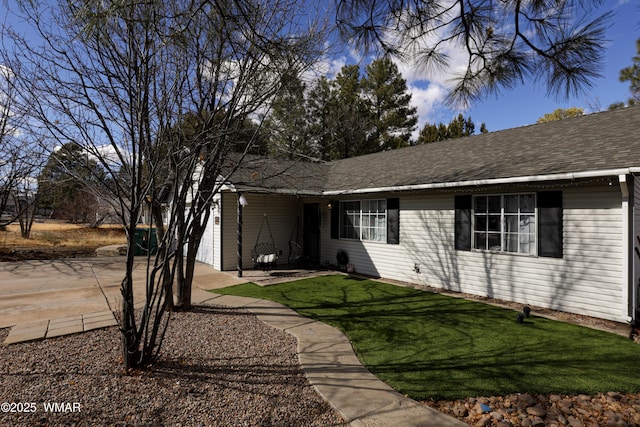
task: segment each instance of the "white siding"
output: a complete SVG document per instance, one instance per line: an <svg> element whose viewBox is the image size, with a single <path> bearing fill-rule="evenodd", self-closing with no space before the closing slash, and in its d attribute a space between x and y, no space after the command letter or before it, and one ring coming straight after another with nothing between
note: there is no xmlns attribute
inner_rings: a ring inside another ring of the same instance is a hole
<svg viewBox="0 0 640 427"><path fill-rule="evenodd" d="M400 245L330 239L330 211L323 212L322 237L322 260L336 264L335 256L338 249L345 249L357 271L366 274L529 304L625 322L622 292L627 290L622 284L622 220L620 188L616 185L583 188L571 187L563 189L564 258L560 259L474 251L454 251L454 194L414 194L400 198Z"/></svg>
<svg viewBox="0 0 640 427"><path fill-rule="evenodd" d="M220 258L220 249L221 239L219 238L220 234L220 210L219 205L220 195L215 195L205 233L203 235L196 257L197 261L205 263L212 266L216 269L221 269Z"/></svg>
<svg viewBox="0 0 640 427"><path fill-rule="evenodd" d="M213 225L213 211L207 223L206 230L202 237L196 256L196 260L213 266L215 261L214 256L214 249L215 233Z"/></svg>
<svg viewBox="0 0 640 427"><path fill-rule="evenodd" d="M633 230L632 237L633 241L631 242L634 252L632 255L633 262L632 295L632 307L639 308L640 280L640 177L634 177L633 182L633 212L632 218L633 224ZM637 322L640 319L636 319Z"/></svg>
<svg viewBox="0 0 640 427"><path fill-rule="evenodd" d="M302 205L300 200L294 196L281 196L244 193L248 203L243 209L243 268L252 268L251 251L256 244L264 242L271 243L271 237L269 231L270 227L274 242L279 252L278 264L286 264L289 253L288 243L295 226L297 218L302 216L301 209ZM227 270L237 269L237 193L223 193L222 202L223 215L221 220L224 222L222 244L222 269ZM265 214L267 214L269 228L263 220ZM258 233L260 237L258 242Z"/></svg>

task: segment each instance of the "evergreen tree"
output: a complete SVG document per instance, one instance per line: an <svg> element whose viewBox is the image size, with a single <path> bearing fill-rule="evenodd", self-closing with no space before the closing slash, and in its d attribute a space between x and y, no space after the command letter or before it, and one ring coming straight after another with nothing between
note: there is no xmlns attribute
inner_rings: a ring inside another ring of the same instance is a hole
<svg viewBox="0 0 640 427"><path fill-rule="evenodd" d="M366 75L361 82L365 99L369 101L372 111L374 128L370 139L374 150L388 150L408 146L412 133L415 128L418 119L416 114L417 108L411 106L411 94L407 93L407 86L406 81L400 73L397 66L388 58L382 58L374 61L366 67Z"/></svg>
<svg viewBox="0 0 640 427"><path fill-rule="evenodd" d="M629 89L635 102L640 100L640 38L636 42L636 49L637 55L632 58L633 64L620 70L619 79L622 82L629 82L630 86Z"/></svg>
<svg viewBox="0 0 640 427"><path fill-rule="evenodd" d="M271 113L265 125L269 132L269 150L277 156L292 159L302 156L307 157L312 155L312 149L309 144L307 128L307 117L305 99L305 85L297 75L287 75L281 89L271 105Z"/></svg>
<svg viewBox="0 0 640 427"><path fill-rule="evenodd" d="M622 82L629 82L630 86L629 89L631 93L631 98L629 98L626 104L623 102L618 102L610 105L609 110L617 109L635 105L640 101L640 38L636 42L636 49L637 55L632 58L633 64L620 70L619 79Z"/></svg>
<svg viewBox="0 0 640 427"><path fill-rule="evenodd" d="M570 96L587 90L600 74L604 61L606 29L613 14L596 15L602 0L507 1L467 0L462 1L440 0L420 1L336 0L336 22L344 40L365 50L378 51L412 60L426 69L451 68L450 80L457 83L449 95L449 100L467 103L503 89L510 89L534 76L536 80L545 82L549 94ZM464 55L467 59L463 69L454 72L451 50Z"/></svg>
<svg viewBox="0 0 640 427"><path fill-rule="evenodd" d="M416 143L421 144L474 135L475 129L475 125L471 117L465 119L463 115L460 114L447 125L440 123L437 125L426 123L424 127L421 130ZM485 123L482 123L480 129L481 133L488 133Z"/></svg>
<svg viewBox="0 0 640 427"><path fill-rule="evenodd" d="M64 145L50 156L38 179L39 183L38 196L41 206L52 209L52 214L55 218L64 219L74 223L95 223L98 210L100 189L104 187L106 181L105 172L89 154L78 145L72 142Z"/></svg>
<svg viewBox="0 0 640 427"><path fill-rule="evenodd" d="M355 65L347 65L342 68L333 83L333 90L335 94L330 105L331 119L333 132L329 150L331 160L342 159L369 153L375 151L369 136L373 126L373 119L369 102L362 97L361 83L359 67Z"/></svg>
<svg viewBox="0 0 640 427"><path fill-rule="evenodd" d="M332 83L323 75L315 84L308 94L306 101L306 110L307 114L309 146L313 153L321 159L326 161L331 160L330 148L334 133L331 107L335 104L334 99L335 93L332 87Z"/></svg>

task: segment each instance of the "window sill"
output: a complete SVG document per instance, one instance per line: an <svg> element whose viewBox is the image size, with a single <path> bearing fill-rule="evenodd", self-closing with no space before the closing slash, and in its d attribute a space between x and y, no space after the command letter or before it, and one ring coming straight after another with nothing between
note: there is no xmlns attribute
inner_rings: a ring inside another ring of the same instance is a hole
<svg viewBox="0 0 640 427"><path fill-rule="evenodd" d="M488 254L503 255L504 255L533 258L537 258L540 257L536 254L529 254L514 252L510 252L495 250L472 249L471 248L471 252L476 253Z"/></svg>

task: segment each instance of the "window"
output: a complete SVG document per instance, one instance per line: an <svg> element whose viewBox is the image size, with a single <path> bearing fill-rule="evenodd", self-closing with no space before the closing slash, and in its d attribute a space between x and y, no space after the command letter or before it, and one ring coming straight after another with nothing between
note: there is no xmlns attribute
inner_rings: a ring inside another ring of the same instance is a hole
<svg viewBox="0 0 640 427"><path fill-rule="evenodd" d="M473 248L500 250L506 252L520 252L544 257L563 258L563 226L562 191L540 191L534 194L514 194L491 196L458 195L454 197L455 223L455 249L461 251L469 251ZM497 212L500 205L500 213Z"/></svg>
<svg viewBox="0 0 640 427"><path fill-rule="evenodd" d="M473 196L473 248L476 249L536 255L536 198L535 194L524 194Z"/></svg>
<svg viewBox="0 0 640 427"><path fill-rule="evenodd" d="M379 200L345 201L339 203L340 215L340 238L348 239L372 241L387 242L387 203L385 199Z"/></svg>

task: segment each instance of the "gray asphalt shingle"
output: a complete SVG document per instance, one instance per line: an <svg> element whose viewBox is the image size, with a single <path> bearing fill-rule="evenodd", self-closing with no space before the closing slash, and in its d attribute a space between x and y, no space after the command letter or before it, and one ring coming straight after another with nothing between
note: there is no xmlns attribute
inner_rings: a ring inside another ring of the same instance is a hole
<svg viewBox="0 0 640 427"><path fill-rule="evenodd" d="M451 183L597 171L640 167L640 139L638 128L640 121L640 106L598 113L574 118L416 146L345 159L323 164L290 161L256 160L247 163L246 170L232 178L233 182L273 189L289 189L299 193L344 192L368 189Z"/></svg>

